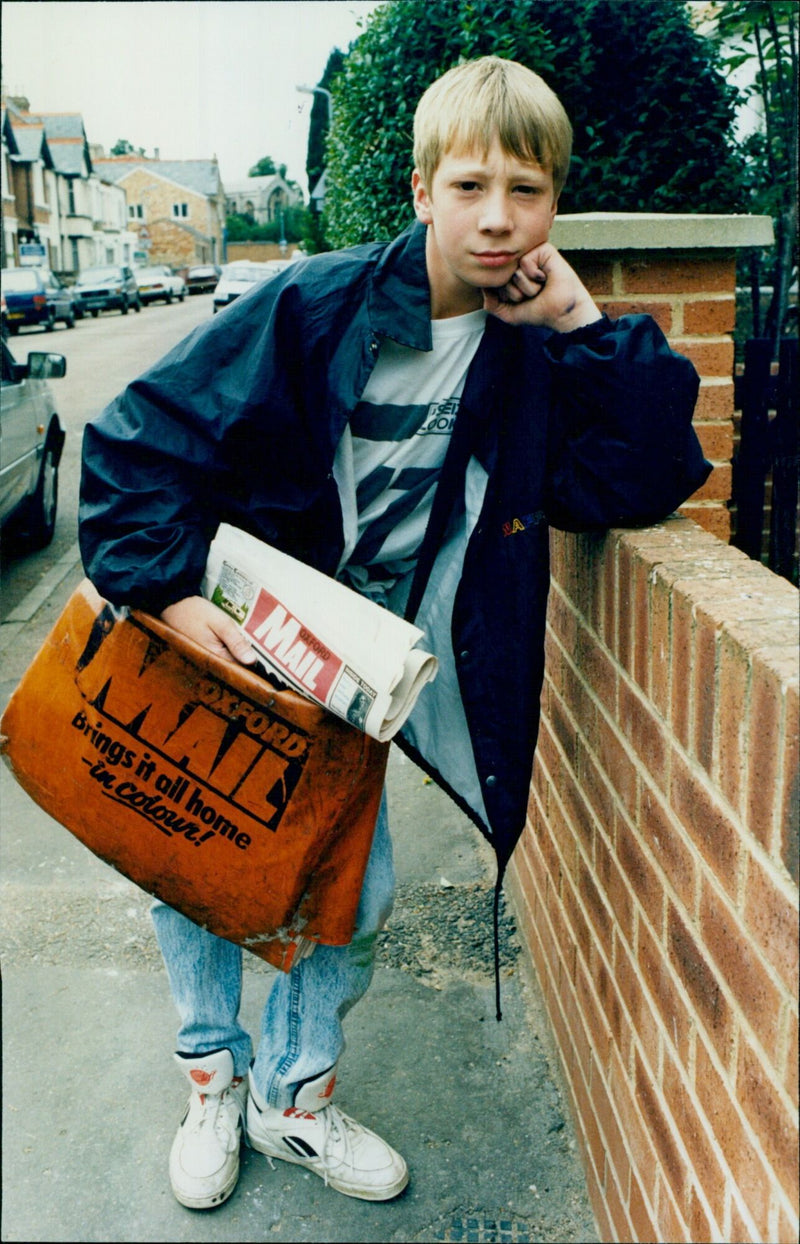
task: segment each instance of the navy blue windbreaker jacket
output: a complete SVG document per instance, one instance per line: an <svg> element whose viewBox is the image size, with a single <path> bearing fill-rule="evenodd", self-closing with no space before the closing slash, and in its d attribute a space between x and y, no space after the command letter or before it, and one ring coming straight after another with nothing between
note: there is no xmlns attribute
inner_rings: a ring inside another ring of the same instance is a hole
<svg viewBox="0 0 800 1244"><path fill-rule="evenodd" d="M399 742L458 802L493 845L501 874L524 825L543 680L545 615L549 581L548 525L573 531L652 523L668 515L702 484L709 472L691 424L699 382L691 363L673 352L651 317L632 315L561 335L533 327L512 327L491 316L470 369L407 609L440 659L440 676L425 688ZM79 537L87 575L106 599L155 612L199 589L209 545L219 522L226 520L325 572L335 575L343 546L342 509L332 467L337 443L369 377L384 336L419 350L431 349L430 306L425 260L425 228L416 223L392 243L367 245L298 261L195 331L132 384L85 431Z"/></svg>

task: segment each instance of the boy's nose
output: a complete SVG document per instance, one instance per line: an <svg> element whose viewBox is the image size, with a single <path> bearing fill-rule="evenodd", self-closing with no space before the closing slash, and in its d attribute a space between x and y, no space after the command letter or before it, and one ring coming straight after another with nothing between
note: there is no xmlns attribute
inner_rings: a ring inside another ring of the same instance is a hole
<svg viewBox="0 0 800 1244"><path fill-rule="evenodd" d="M480 229L485 232L498 233L509 231L511 226L507 200L504 194L499 193L486 196L483 202L480 220Z"/></svg>

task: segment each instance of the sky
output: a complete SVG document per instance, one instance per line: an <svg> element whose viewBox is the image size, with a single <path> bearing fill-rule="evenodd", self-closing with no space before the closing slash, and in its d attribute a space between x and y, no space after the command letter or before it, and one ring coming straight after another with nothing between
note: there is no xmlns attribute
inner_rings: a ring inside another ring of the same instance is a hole
<svg viewBox="0 0 800 1244"><path fill-rule="evenodd" d="M265 155L287 165L287 175L308 192L305 168L309 118L314 96L296 91L297 85L317 85L333 47L345 51L362 30L358 23L379 5L361 0L128 0L63 0L39 2L2 0L2 82L8 95L25 95L33 112L81 112L89 143L101 143L108 153L119 138L152 155L157 147L162 159L218 158L223 185L246 179L249 168Z"/></svg>

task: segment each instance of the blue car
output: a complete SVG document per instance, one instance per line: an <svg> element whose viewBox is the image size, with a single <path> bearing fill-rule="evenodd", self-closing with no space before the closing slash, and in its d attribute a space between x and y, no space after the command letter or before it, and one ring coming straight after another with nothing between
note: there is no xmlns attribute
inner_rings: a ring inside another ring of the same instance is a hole
<svg viewBox="0 0 800 1244"><path fill-rule="evenodd" d="M53 273L46 269L31 267L6 269L2 270L2 290L5 300L4 322L10 334L15 334L24 325L42 325L47 332L52 331L58 321L62 322L69 328L74 327L76 315L71 292Z"/></svg>

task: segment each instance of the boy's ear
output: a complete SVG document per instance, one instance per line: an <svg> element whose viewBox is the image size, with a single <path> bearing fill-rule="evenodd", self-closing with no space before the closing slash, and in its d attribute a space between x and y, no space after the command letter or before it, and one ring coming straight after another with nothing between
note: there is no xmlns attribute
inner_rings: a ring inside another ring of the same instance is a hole
<svg viewBox="0 0 800 1244"><path fill-rule="evenodd" d="M413 206L417 217L422 224L430 224L432 220L432 213L429 195L422 181L419 171L415 168L412 175Z"/></svg>

